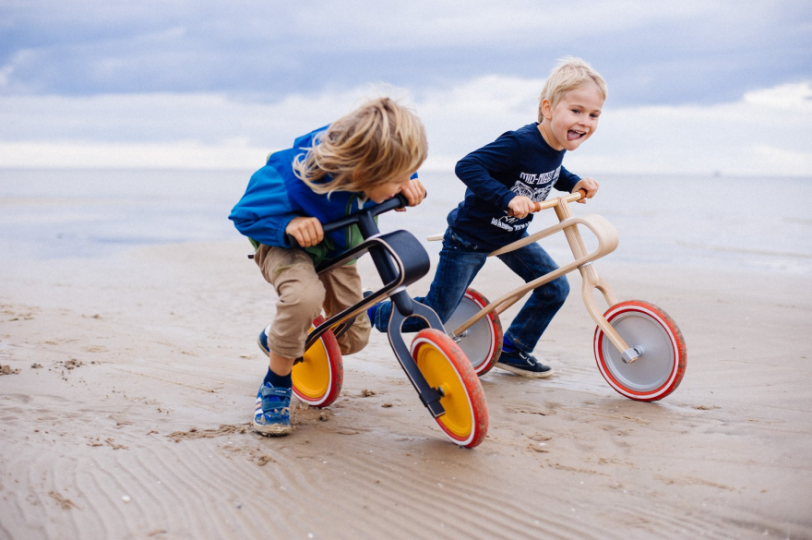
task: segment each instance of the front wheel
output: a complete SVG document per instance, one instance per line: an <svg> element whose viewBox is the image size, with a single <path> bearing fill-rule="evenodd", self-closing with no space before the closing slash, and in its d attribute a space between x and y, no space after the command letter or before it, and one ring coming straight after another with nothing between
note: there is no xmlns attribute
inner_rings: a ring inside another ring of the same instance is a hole
<svg viewBox="0 0 812 540"><path fill-rule="evenodd" d="M491 311L460 335L453 338L468 358L477 376L481 376L490 371L497 361L501 353L503 336L501 323L495 311ZM490 304L488 299L474 289L468 287L461 302L444 326L447 329L453 331Z"/></svg>
<svg viewBox="0 0 812 540"><path fill-rule="evenodd" d="M488 425L488 410L481 384L465 354L447 335L437 329L424 329L418 333L411 346L411 353L420 371L430 386L438 390L442 396L440 402L446 412L435 419L443 431L454 443L467 448L474 448L483 441L487 433Z"/></svg>
<svg viewBox="0 0 812 540"><path fill-rule="evenodd" d="M599 368L606 381L619 393L631 399L641 401L654 401L664 398L676 389L684 376L687 363L686 347L682 334L672 319L657 306L641 301L629 301L615 304L605 313L605 317L626 343L642 352L641 356L632 363L624 363L620 353L598 326L594 336L594 353Z"/></svg>
<svg viewBox="0 0 812 540"><path fill-rule="evenodd" d="M332 404L340 394L343 382L343 366L342 357L337 340L332 331L328 330L306 351L301 361L294 364L292 371L293 392L302 402L314 407L326 407ZM313 322L313 327L317 327L324 322L324 316L318 316Z"/></svg>

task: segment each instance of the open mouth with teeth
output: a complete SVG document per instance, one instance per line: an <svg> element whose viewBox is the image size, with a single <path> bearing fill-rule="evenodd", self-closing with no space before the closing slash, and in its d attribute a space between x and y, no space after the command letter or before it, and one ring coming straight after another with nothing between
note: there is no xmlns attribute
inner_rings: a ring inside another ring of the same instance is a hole
<svg viewBox="0 0 812 540"><path fill-rule="evenodd" d="M568 130L567 135L568 142L569 141L571 141L580 139L586 136L586 132L584 131L572 130Z"/></svg>

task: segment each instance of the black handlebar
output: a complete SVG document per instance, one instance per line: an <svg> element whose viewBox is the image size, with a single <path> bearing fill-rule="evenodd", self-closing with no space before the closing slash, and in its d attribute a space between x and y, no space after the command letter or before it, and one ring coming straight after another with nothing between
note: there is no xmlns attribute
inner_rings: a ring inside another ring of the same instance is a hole
<svg viewBox="0 0 812 540"><path fill-rule="evenodd" d="M401 194L397 194L396 196L379 204L368 208L364 208L355 213L331 222L322 224L322 229L325 234L350 226L356 223L360 220L360 214L365 213L373 217L382 213L399 208L407 206L408 202L406 198Z"/></svg>
<svg viewBox="0 0 812 540"><path fill-rule="evenodd" d="M407 206L408 202L406 197L399 193L396 196L377 205L367 208L363 208L357 212L339 219L326 223L322 224L322 228L325 235L331 232L354 225L362 220L370 219L375 216L396 209ZM293 236L288 234L287 237L292 247L298 247L298 243Z"/></svg>
<svg viewBox="0 0 812 540"><path fill-rule="evenodd" d="M408 200L401 194L397 194L395 197L369 208L364 208L353 214L334 221L322 224L324 234L357 224L364 240L379 233L374 217L385 212L407 206ZM389 283L397 279L398 271L383 248L379 246L370 246L369 252L384 283ZM412 300L404 289L391 295L392 300L397 306L400 313L410 315L413 311ZM292 247L298 247L298 243L293 236L288 234L287 238ZM253 259L255 254L249 254L248 258Z"/></svg>

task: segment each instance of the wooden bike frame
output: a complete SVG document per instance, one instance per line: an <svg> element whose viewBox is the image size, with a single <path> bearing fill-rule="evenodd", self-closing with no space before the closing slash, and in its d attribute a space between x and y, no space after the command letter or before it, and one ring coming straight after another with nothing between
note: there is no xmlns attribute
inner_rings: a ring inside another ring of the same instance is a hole
<svg viewBox="0 0 812 540"><path fill-rule="evenodd" d="M578 268L582 278L582 297L588 312L610 341L621 353L623 361L628 363L633 362L640 356L640 351L629 347L607 320L599 309L594 298L594 289L599 290L610 308L618 303L616 298L610 287L597 273L591 262L613 252L618 244L618 235L616 230L604 217L597 215L573 216L568 204L582 198L582 192L537 203L534 212L554 208L559 223L510 244L489 254L489 257L497 256L517 249L563 230L575 260L498 298L450 333L451 338L461 335L478 321L494 310L499 315L531 291ZM593 233L598 241L598 248L589 254L577 225L583 225ZM430 237L430 241L442 237Z"/></svg>

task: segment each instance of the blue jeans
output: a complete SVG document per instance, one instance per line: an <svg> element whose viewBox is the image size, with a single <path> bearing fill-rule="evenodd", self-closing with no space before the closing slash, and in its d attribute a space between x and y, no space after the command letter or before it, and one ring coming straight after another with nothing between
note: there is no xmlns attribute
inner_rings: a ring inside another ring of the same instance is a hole
<svg viewBox="0 0 812 540"><path fill-rule="evenodd" d="M461 302L465 292L486 261L489 252L456 236L448 229L445 234L436 273L427 296L414 299L431 307L445 324ZM569 285L566 276L562 276L534 290L504 335L517 349L527 353L532 352L541 336L555 315L562 306L569 292ZM530 282L558 268L557 264L538 243L533 243L497 257L526 282ZM379 304L372 324L381 332L386 332L393 304L388 300ZM403 325L403 332L415 332L427 326L422 319L409 318Z"/></svg>

